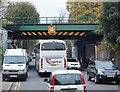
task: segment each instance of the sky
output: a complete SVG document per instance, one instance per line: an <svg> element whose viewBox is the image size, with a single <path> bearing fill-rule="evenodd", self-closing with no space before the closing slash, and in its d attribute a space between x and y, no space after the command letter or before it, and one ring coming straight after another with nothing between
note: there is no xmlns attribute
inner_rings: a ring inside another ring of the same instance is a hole
<svg viewBox="0 0 120 92"><path fill-rule="evenodd" d="M25 1L30 2L35 6L37 10L40 15L40 17L59 17L60 15L60 13L66 14L64 15L67 16L66 13L67 15L66 2L68 0L11 0L9 1L16 2Z"/></svg>
<svg viewBox="0 0 120 92"><path fill-rule="evenodd" d="M120 0L9 0L7 1L17 2L21 2L25 1L30 2L35 6L37 10L40 15L40 17L60 17L61 12L63 15L64 13L66 18L67 17L69 16L69 13L67 13L66 4L67 1L72 1L72 2L76 1L80 2L85 1L86 2L91 1L89 2L94 1L92 2L99 1L109 2L107 1L111 2L109 1L117 2L115 1L120 1Z"/></svg>

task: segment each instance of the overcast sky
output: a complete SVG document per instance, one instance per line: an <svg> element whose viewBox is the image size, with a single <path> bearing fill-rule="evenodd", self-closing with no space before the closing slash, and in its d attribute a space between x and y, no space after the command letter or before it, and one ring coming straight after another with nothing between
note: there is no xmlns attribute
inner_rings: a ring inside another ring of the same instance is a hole
<svg viewBox="0 0 120 92"><path fill-rule="evenodd" d="M66 13L67 12L66 7L66 1L68 0L9 0L13 2L24 1L31 2L36 8L38 12L40 15L40 17L59 17L59 16L61 12Z"/></svg>

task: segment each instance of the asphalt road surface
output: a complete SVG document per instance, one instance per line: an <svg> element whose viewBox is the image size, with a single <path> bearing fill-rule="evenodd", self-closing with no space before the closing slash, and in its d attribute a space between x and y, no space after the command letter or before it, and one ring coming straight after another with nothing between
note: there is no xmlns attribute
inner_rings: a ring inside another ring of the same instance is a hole
<svg viewBox="0 0 120 92"><path fill-rule="evenodd" d="M27 80L28 81L19 81L18 85L19 83L19 85L17 89L18 90L30 90L28 91L32 90L31 91L43 90L47 90L47 85L44 81L45 78L44 77L40 77L37 73L34 66L34 61L32 61L30 65L31 65L29 71L29 76ZM96 84L94 83L94 79L91 80L93 81L88 81L87 82L86 73L84 70L83 73L86 79L87 90L90 92L120 92L119 88L120 88L118 84L117 86L114 82L106 83ZM3 82L4 85L6 82Z"/></svg>

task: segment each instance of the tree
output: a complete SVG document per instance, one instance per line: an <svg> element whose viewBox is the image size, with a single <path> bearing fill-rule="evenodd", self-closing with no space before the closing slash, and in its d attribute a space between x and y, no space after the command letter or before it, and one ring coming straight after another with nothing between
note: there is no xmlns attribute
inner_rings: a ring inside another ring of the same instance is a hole
<svg viewBox="0 0 120 92"><path fill-rule="evenodd" d="M104 42L105 42L107 43L103 45L105 46L106 44L107 46L110 50L111 52L110 57L116 57L116 58L119 62L120 58L119 56L120 54L120 25L119 27L120 23L120 10L119 5L120 7L120 2L104 2L103 5L103 12L101 18L101 23L103 27L104 35Z"/></svg>
<svg viewBox="0 0 120 92"><path fill-rule="evenodd" d="M5 15L6 18L10 18L9 21L11 21L17 24L20 24L24 22L25 23L38 23L39 21L39 15L35 8L31 3L25 2L19 2L17 3L10 3L10 4L7 9Z"/></svg>
<svg viewBox="0 0 120 92"><path fill-rule="evenodd" d="M120 9L118 8L120 3L119 1L119 3L115 2L106 2L108 3L104 3L103 6L104 6L103 11L104 11L101 18L101 22L105 32L105 36L109 43L113 43L114 44L119 43L120 31L120 25L119 27L120 19L120 11L119 13Z"/></svg>
<svg viewBox="0 0 120 92"><path fill-rule="evenodd" d="M6 17L4 18L10 18L9 21L14 23L19 24L23 23L23 21L28 24L29 23L33 23L31 24L35 23L39 23L39 15L35 8L31 3L25 2L19 2L17 3L10 3L10 4L7 9L4 16ZM17 40L17 43L18 47L22 47L28 50L31 50L31 46L32 47L34 48L34 44L37 42L30 40L25 40L23 41Z"/></svg>
<svg viewBox="0 0 120 92"><path fill-rule="evenodd" d="M70 17L78 17L78 18L74 20L77 20L72 22L99 22L98 16L99 17L100 17L102 12L102 3L100 2L79 2L76 0L77 1L74 0L74 2L67 2L67 9L70 13ZM84 20L83 18L84 16Z"/></svg>

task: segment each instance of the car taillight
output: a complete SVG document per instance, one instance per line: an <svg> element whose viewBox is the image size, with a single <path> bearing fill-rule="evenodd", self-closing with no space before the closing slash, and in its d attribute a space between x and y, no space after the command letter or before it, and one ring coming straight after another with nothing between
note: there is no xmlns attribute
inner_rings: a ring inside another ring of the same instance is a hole
<svg viewBox="0 0 120 92"><path fill-rule="evenodd" d="M66 68L66 58L64 58L64 68Z"/></svg>
<svg viewBox="0 0 120 92"><path fill-rule="evenodd" d="M51 87L50 90L50 92L54 92L54 87Z"/></svg>
<svg viewBox="0 0 120 92"><path fill-rule="evenodd" d="M83 86L84 90L84 92L87 92L86 87L87 86Z"/></svg>
<svg viewBox="0 0 120 92"><path fill-rule="evenodd" d="M82 82L82 84L85 84L84 76L81 74Z"/></svg>
<svg viewBox="0 0 120 92"><path fill-rule="evenodd" d="M55 74L52 78L52 84L51 82L50 92L54 92L54 88L55 80Z"/></svg>
<svg viewBox="0 0 120 92"><path fill-rule="evenodd" d="M43 57L41 60L41 68L43 68Z"/></svg>
<svg viewBox="0 0 120 92"><path fill-rule="evenodd" d="M85 82L84 76L81 74L82 81L84 92L87 92Z"/></svg>

